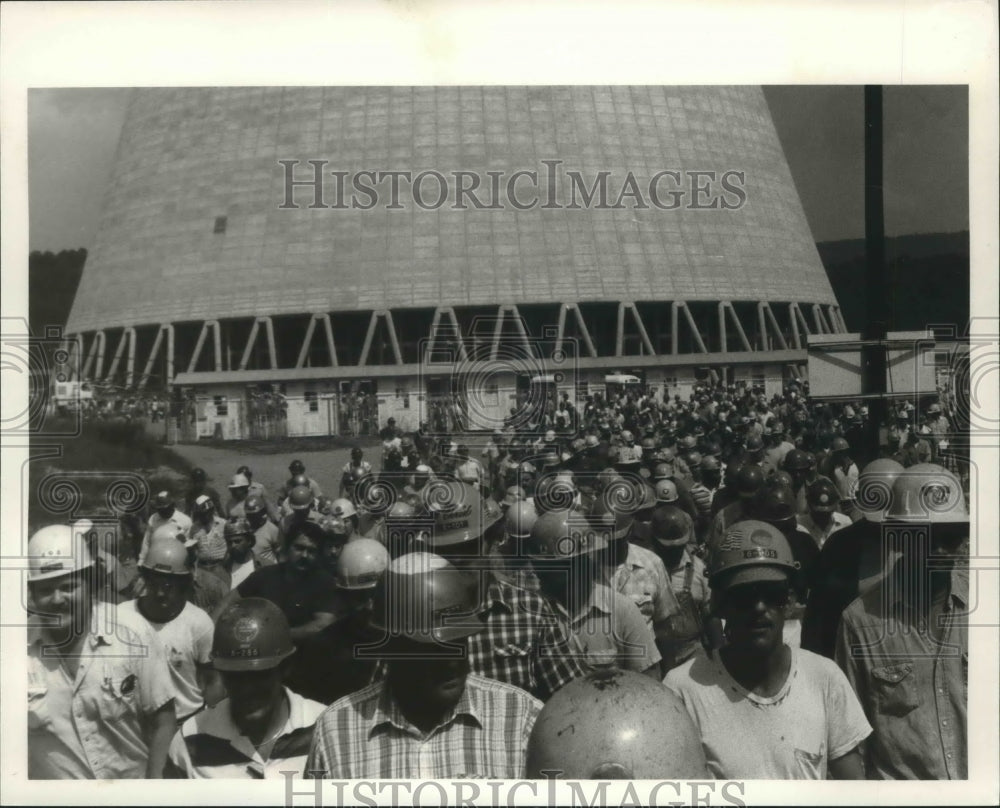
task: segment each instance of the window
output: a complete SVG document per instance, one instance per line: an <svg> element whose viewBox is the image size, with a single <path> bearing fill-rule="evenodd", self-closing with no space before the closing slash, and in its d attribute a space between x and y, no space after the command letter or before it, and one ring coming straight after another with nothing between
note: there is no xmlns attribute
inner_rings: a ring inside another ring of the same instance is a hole
<svg viewBox="0 0 1000 808"><path fill-rule="evenodd" d="M580 380L578 379L576 383L576 388L575 393L577 401L581 402L585 401L589 391L588 382L585 380Z"/></svg>
<svg viewBox="0 0 1000 808"><path fill-rule="evenodd" d="M215 218L213 233L216 234L221 234L226 232L227 222L228 216L220 216Z"/></svg>
<svg viewBox="0 0 1000 808"><path fill-rule="evenodd" d="M304 400L307 405L307 412L314 413L318 412L318 396L316 392L312 391L304 391Z"/></svg>
<svg viewBox="0 0 1000 808"><path fill-rule="evenodd" d="M410 395L407 388L396 387L396 398L400 400L402 405L403 409L410 409Z"/></svg>
<svg viewBox="0 0 1000 808"><path fill-rule="evenodd" d="M216 416L228 416L228 403L227 396L221 395L215 395L213 398L213 403L216 410Z"/></svg>

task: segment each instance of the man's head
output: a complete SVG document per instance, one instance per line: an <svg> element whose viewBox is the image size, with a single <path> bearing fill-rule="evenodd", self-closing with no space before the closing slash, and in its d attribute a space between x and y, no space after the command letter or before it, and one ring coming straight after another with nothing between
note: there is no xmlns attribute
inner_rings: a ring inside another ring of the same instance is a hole
<svg viewBox="0 0 1000 808"><path fill-rule="evenodd" d="M204 524L211 523L215 514L215 507L211 498L206 495L200 495L195 501L192 516L197 522Z"/></svg>
<svg viewBox="0 0 1000 808"><path fill-rule="evenodd" d="M152 506L156 513L163 519L169 519L174 513L174 499L168 490L162 490L155 495L153 499Z"/></svg>
<svg viewBox="0 0 1000 808"><path fill-rule="evenodd" d="M586 593L603 570L601 559L612 539L612 531L603 524L595 524L581 515L567 509L542 513L532 527L527 546L527 555L545 592L565 604L572 593Z"/></svg>
<svg viewBox="0 0 1000 808"><path fill-rule="evenodd" d="M261 527L267 521L267 514L266 505L262 497L257 494L250 494L244 501L244 512L252 528L255 530Z"/></svg>
<svg viewBox="0 0 1000 808"><path fill-rule="evenodd" d="M255 536L251 525L248 519L240 517L233 517L228 520L224 529L224 535L226 542L229 556L235 563L244 564L252 558L252 549L255 543Z"/></svg>
<svg viewBox="0 0 1000 808"><path fill-rule="evenodd" d="M191 482L192 489L199 492L205 485L207 481L207 475L203 468L196 467L191 470L189 477Z"/></svg>
<svg viewBox="0 0 1000 808"><path fill-rule="evenodd" d="M302 474L305 474L305 468L304 464L301 460L295 459L289 465L288 469L291 476Z"/></svg>
<svg viewBox="0 0 1000 808"><path fill-rule="evenodd" d="M288 496L288 506L295 515L301 519L305 519L313 505L314 498L312 490L306 486L299 485L292 488Z"/></svg>
<svg viewBox="0 0 1000 808"><path fill-rule="evenodd" d="M241 733L250 737L259 737L267 730L284 696L282 683L287 670L287 660L295 651L288 622L283 612L273 602L260 598L244 598L229 606L218 618L213 636L212 665L220 673L229 697L230 715Z"/></svg>
<svg viewBox="0 0 1000 808"><path fill-rule="evenodd" d="M252 482L253 478L252 470L246 465L241 465L236 472L237 474L241 474L245 477Z"/></svg>
<svg viewBox="0 0 1000 808"><path fill-rule="evenodd" d="M791 599L791 578L797 568L788 542L780 531L765 522L747 520L735 524L728 529L719 548L714 554L709 578L715 612L724 620L728 647L735 653L752 657L766 656L779 650L783 645L782 634L787 608Z"/></svg>
<svg viewBox="0 0 1000 808"><path fill-rule="evenodd" d="M56 616L59 620L59 627L53 627L48 633L78 635L88 629L96 586L95 575L97 571L92 551L86 539L85 531L68 525L52 525L39 530L30 537L28 545L29 568L28 573L28 591L30 606L40 614Z"/></svg>
<svg viewBox="0 0 1000 808"><path fill-rule="evenodd" d="M228 486L230 493L237 502L243 501L247 495L249 490L250 480L243 474L237 473L232 478Z"/></svg>
<svg viewBox="0 0 1000 808"><path fill-rule="evenodd" d="M674 505L661 505L654 509L650 526L650 536L653 548L668 568L674 568L680 563L686 546L694 539L694 528L692 518L685 512Z"/></svg>
<svg viewBox="0 0 1000 808"><path fill-rule="evenodd" d="M364 624L368 624L373 611L375 590L382 581L390 561L388 551L379 541L367 538L359 538L345 544L336 561L335 576L338 588L351 618Z"/></svg>
<svg viewBox="0 0 1000 808"><path fill-rule="evenodd" d="M361 447L356 446L351 449L351 458L352 462L356 463L360 463L363 457L364 452Z"/></svg>
<svg viewBox="0 0 1000 808"><path fill-rule="evenodd" d="M421 712L446 712L457 704L463 693L470 668L465 648L467 638L481 631L485 624L475 615L481 603L477 576L460 570L439 555L419 552L403 555L391 562L376 592L372 624L388 636L385 648L390 655L388 683L394 697L405 709L409 707Z"/></svg>
<svg viewBox="0 0 1000 808"><path fill-rule="evenodd" d="M300 574L306 575L311 573L317 568L320 557L322 540L317 526L317 530L308 532L301 531L296 534L286 543L285 553L286 557L285 562L289 568Z"/></svg>
<svg viewBox="0 0 1000 808"><path fill-rule="evenodd" d="M145 586L139 600L143 615L153 622L164 623L171 621L183 610L193 582L194 560L190 551L184 544L168 536L161 536L151 540L144 560L139 569Z"/></svg>
<svg viewBox="0 0 1000 808"><path fill-rule="evenodd" d="M834 512L838 507L840 496L836 486L826 478L819 478L807 488L806 494L808 507L813 521L820 526L826 526L831 520Z"/></svg>
<svg viewBox="0 0 1000 808"><path fill-rule="evenodd" d="M954 474L937 464L917 464L903 470L893 484L886 520L902 535L913 534L914 538L904 546L911 557L927 551L937 559L934 566L941 568L953 566L969 553L969 514L961 484ZM915 538L920 531L907 529L911 525L929 527L929 545L924 545Z"/></svg>

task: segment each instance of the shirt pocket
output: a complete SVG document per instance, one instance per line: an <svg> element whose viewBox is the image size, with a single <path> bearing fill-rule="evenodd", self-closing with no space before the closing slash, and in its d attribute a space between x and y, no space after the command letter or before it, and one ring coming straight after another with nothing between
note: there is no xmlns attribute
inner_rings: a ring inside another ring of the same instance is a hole
<svg viewBox="0 0 1000 808"><path fill-rule="evenodd" d="M43 730L49 727L52 722L48 701L48 688L43 685L29 685L27 693L28 701L28 724L29 730Z"/></svg>
<svg viewBox="0 0 1000 808"><path fill-rule="evenodd" d="M99 707L101 719L106 722L117 722L135 714L137 710L139 682L137 674L128 668L117 666L109 666L104 669Z"/></svg>
<svg viewBox="0 0 1000 808"><path fill-rule="evenodd" d="M878 709L881 714L900 717L906 715L920 705L921 701L912 662L905 662L892 665L876 667L871 670L873 688L877 696Z"/></svg>
<svg viewBox="0 0 1000 808"><path fill-rule="evenodd" d="M640 592L634 592L629 595L631 599L644 617L648 620L652 620L654 609L654 601L652 593L645 591Z"/></svg>
<svg viewBox="0 0 1000 808"><path fill-rule="evenodd" d="M824 751L811 752L797 748L794 751L796 760L802 779L814 779L821 780L826 778L826 756Z"/></svg>

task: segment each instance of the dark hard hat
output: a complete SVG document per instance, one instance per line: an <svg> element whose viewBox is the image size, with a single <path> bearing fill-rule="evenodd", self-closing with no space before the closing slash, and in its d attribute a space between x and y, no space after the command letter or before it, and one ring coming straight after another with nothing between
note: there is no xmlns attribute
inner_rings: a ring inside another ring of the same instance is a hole
<svg viewBox="0 0 1000 808"><path fill-rule="evenodd" d="M203 482L207 479L206 472L201 467L196 467L191 470L190 475L190 479L194 481Z"/></svg>
<svg viewBox="0 0 1000 808"><path fill-rule="evenodd" d="M305 510L311 508L313 501L313 492L308 486L295 486L290 492L288 496L288 502L290 507L294 510Z"/></svg>
<svg viewBox="0 0 1000 808"><path fill-rule="evenodd" d="M833 512L839 504L840 496L836 486L829 480L821 477L807 488L807 501L811 510L817 512Z"/></svg>
<svg viewBox="0 0 1000 808"><path fill-rule="evenodd" d="M789 472L797 470L801 471L811 469L815 464L815 458L808 452L798 449L793 449L787 453L782 464L784 469Z"/></svg>
<svg viewBox="0 0 1000 808"><path fill-rule="evenodd" d="M491 498L483 498L472 485L454 480L436 479L427 483L420 492L422 506L429 520L427 540L428 549L435 552L442 552L447 548L481 539L488 530L501 520L503 514L498 504Z"/></svg>
<svg viewBox="0 0 1000 808"><path fill-rule="evenodd" d="M569 558L606 549L612 533L603 525L596 525L581 514L565 510L547 512L539 516L531 530L527 557L542 560L556 560Z"/></svg>
<svg viewBox="0 0 1000 808"><path fill-rule="evenodd" d="M249 522L243 517L236 516L228 519L224 527L224 537L227 538L243 535L253 535L254 531Z"/></svg>
<svg viewBox="0 0 1000 808"><path fill-rule="evenodd" d="M275 668L295 651L288 622L280 608L270 601L262 598L243 598L227 608L219 617L215 627L212 651L212 664L219 671L254 671Z"/></svg>
<svg viewBox="0 0 1000 808"><path fill-rule="evenodd" d="M293 475L302 474L305 472L305 468L304 463L300 460L295 459L291 462L288 468L290 473Z"/></svg>
<svg viewBox="0 0 1000 808"><path fill-rule="evenodd" d="M792 490L785 486L766 487L761 493L756 508L763 520L770 523L783 522L795 519L796 511L796 497Z"/></svg>
<svg viewBox="0 0 1000 808"><path fill-rule="evenodd" d="M528 743L526 766L526 777L539 780L552 774L561 779L701 779L709 776L699 733L681 699L663 685L641 674L612 667L602 667L568 683L551 697L538 715Z"/></svg>
<svg viewBox="0 0 1000 808"><path fill-rule="evenodd" d="M310 487L310 482L308 477L302 473L296 473L291 479L291 487L302 486Z"/></svg>
<svg viewBox="0 0 1000 808"><path fill-rule="evenodd" d="M760 466L755 463L745 463L736 471L734 483L741 497L753 497L760 491L764 484L765 480L763 471Z"/></svg>
<svg viewBox="0 0 1000 808"><path fill-rule="evenodd" d="M846 451L850 449L849 443L842 437L835 437L831 444L831 452Z"/></svg>
<svg viewBox="0 0 1000 808"><path fill-rule="evenodd" d="M693 534L693 523L690 516L681 509L671 505L661 505L653 511L650 527L650 537L655 541L664 546L683 546L690 542Z"/></svg>

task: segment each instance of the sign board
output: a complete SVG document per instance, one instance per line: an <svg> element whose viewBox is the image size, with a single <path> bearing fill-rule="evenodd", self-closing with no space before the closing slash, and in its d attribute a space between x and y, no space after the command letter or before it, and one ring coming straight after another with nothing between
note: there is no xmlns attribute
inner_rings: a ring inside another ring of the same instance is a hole
<svg viewBox="0 0 1000 808"><path fill-rule="evenodd" d="M810 398L858 398L862 396L861 354L863 346L877 343L863 341L857 333L812 335L808 336L808 373ZM908 398L937 393L935 362L935 339L922 331L890 332L882 343L887 351L886 396Z"/></svg>

